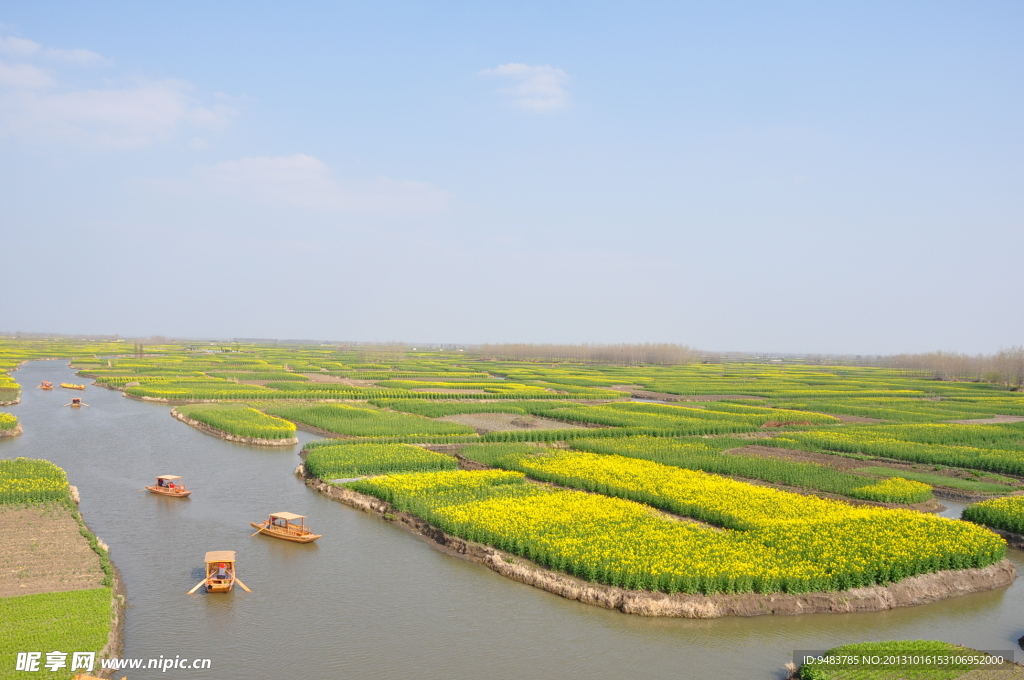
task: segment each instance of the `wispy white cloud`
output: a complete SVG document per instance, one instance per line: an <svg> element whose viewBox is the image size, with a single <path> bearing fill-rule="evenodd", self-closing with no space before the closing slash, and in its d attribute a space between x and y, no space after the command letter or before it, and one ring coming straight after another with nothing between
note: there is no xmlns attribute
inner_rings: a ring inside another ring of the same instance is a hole
<svg viewBox="0 0 1024 680"><path fill-rule="evenodd" d="M496 67L482 70L478 74L489 77L500 77L513 81L514 85L502 90L512 98L512 104L517 107L535 111L545 112L563 109L568 105L569 100L566 88L569 77L563 70L548 65L540 66L532 66L520 63L507 63Z"/></svg>
<svg viewBox="0 0 1024 680"><path fill-rule="evenodd" d="M53 60L82 65L103 64L109 64L113 61L94 52L84 49L64 49L45 47L39 43L28 39L11 36L0 36L0 52L17 57L41 57Z"/></svg>
<svg viewBox="0 0 1024 680"><path fill-rule="evenodd" d="M183 128L214 130L224 127L234 115L234 110L225 104L203 105L193 96L191 85L185 81L169 79L158 81L138 79L123 86L55 92L40 92L27 87L14 85L9 91L0 92L0 136L36 143L49 143L61 141L116 148L138 148L166 140Z"/></svg>
<svg viewBox="0 0 1024 680"><path fill-rule="evenodd" d="M379 216L407 216L435 213L446 208L451 200L451 194L427 183L410 181L400 181L382 177L360 181L341 178L323 161L303 153L289 156L248 158L220 163L197 169L193 178L182 187L187 193L231 198L251 203L297 207L323 211Z"/></svg>
<svg viewBox="0 0 1024 680"><path fill-rule="evenodd" d="M234 115L234 109L224 102L210 104L199 101L189 83L183 80L134 78L122 82L108 81L101 86L88 88L70 84L76 79L67 67L113 63L94 52L83 49L66 50L47 47L25 38L0 35L0 54L7 56L0 63L0 139L13 140L34 144L70 143L113 148L138 148L169 139L180 131L210 131L224 127Z"/></svg>
<svg viewBox="0 0 1024 680"><path fill-rule="evenodd" d="M53 78L43 70L29 64L18 64L10 65L0 62L0 87L31 90L48 87L54 84Z"/></svg>
<svg viewBox="0 0 1024 680"><path fill-rule="evenodd" d="M38 53L42 47L39 43L27 39L9 36L0 36L0 52L7 54L21 56L29 56Z"/></svg>

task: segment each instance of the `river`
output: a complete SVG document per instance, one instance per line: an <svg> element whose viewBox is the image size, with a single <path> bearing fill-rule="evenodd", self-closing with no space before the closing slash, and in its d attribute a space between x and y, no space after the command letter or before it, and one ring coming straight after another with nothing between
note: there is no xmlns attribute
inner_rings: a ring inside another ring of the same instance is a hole
<svg viewBox="0 0 1024 680"><path fill-rule="evenodd" d="M26 432L18 438L0 440L0 457L26 456L49 459L64 468L82 495L81 512L89 525L110 547L110 554L123 576L128 595L124 658L211 658L211 670L131 671L130 680L162 678L227 680L283 678L390 680L406 678L456 680L544 678L633 679L697 678L780 679L794 649L824 649L843 643L889 639L938 639L987 650L1014 649L1024 630L1024 578L1008 588L916 607L876 613L688 620L639 618L574 602L504 578L482 566L444 554L401 529L311 492L293 474L300 447L263 448L226 442L201 433L169 416L170 407L123 398L120 393L90 386L84 393L33 389L42 380L79 381L63 361L35 361L12 374L23 386L22 404L2 408L19 416ZM208 550L237 550L239 576L254 592L184 595L202 578L203 556ZM251 537L249 522L281 510L303 514L322 537L316 544L298 545L262 536ZM138 492L158 474L180 474L194 494L188 499L169 499ZM72 395L83 397L89 408L63 408ZM1010 557L1024 573L1022 552L1011 551ZM963 506L947 503L951 517ZM299 433L302 442L316 437Z"/></svg>

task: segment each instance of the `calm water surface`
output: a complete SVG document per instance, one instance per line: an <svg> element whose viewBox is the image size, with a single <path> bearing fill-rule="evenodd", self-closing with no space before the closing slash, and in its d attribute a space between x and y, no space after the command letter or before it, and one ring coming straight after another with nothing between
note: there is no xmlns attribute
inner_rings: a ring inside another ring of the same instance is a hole
<svg viewBox="0 0 1024 680"><path fill-rule="evenodd" d="M940 639L982 649L1012 649L1024 631L1024 586L1020 581L1006 589L881 613L720 619L703 621L639 618L580 604L508 580L483 567L445 555L398 528L315 494L293 475L299 447L269 449L226 442L201 433L169 417L170 407L125 399L120 393L90 386L82 395L89 408L63 408L72 392L33 389L42 380L77 381L64 362L40 361L25 365L14 375L24 388L22 404L5 409L21 417L25 435L0 441L0 457L24 456L46 458L65 468L82 495L81 511L92 529L108 544L128 591L124 657L210 657L211 670L132 671L131 680L158 678L234 680L252 678L501 680L527 678L648 679L683 678L779 679L794 649L822 649L844 643L884 639ZM208 550L237 550L239 577L255 592L185 596L202 577L202 557ZM303 514L323 538L313 545L298 545L251 534L248 522L280 509ZM194 493L188 500L167 499L137 492L158 474L181 474ZM1011 551L1011 559L1022 569L1021 552ZM958 516L961 505L949 504L948 516Z"/></svg>

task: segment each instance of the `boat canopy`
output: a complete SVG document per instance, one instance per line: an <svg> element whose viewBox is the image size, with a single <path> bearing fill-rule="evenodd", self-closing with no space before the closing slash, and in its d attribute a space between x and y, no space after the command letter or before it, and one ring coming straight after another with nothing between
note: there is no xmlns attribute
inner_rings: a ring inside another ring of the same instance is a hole
<svg viewBox="0 0 1024 680"><path fill-rule="evenodd" d="M211 551L206 553L205 560L206 563L229 562L235 562L235 551Z"/></svg>
<svg viewBox="0 0 1024 680"><path fill-rule="evenodd" d="M287 521L291 521L305 518L306 516L296 514L288 512L279 512L275 513L271 513L270 516L272 518L279 519L283 519Z"/></svg>
<svg viewBox="0 0 1024 680"><path fill-rule="evenodd" d="M157 479L170 480L175 480L182 479L182 477L181 476L171 475L159 475L158 474Z"/></svg>

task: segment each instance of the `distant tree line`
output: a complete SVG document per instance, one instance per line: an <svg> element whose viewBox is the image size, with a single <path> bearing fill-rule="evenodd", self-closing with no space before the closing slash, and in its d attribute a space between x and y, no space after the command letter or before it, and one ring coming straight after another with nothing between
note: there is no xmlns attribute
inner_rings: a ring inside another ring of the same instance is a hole
<svg viewBox="0 0 1024 680"><path fill-rule="evenodd" d="M1024 347L1020 345L1002 349L994 355L971 355L952 352L935 352L916 354L906 354L884 357L879 361L882 365L898 369L919 371L931 374L934 378L944 380L978 380L1002 385L1012 389L1021 389L1024 385Z"/></svg>
<svg viewBox="0 0 1024 680"><path fill-rule="evenodd" d="M503 344L484 344L470 349L485 359L516 361L600 363L619 365L676 365L693 363L701 357L698 351L688 346L668 343L618 344L549 344L507 343Z"/></svg>

